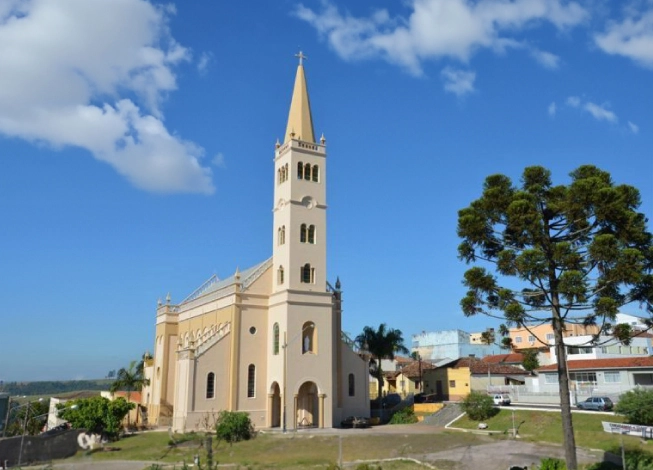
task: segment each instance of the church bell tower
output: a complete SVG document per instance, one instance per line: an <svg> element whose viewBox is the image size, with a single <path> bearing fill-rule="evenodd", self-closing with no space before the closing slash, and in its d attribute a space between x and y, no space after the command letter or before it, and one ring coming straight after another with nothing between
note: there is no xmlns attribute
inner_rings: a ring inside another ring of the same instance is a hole
<svg viewBox="0 0 653 470"><path fill-rule="evenodd" d="M305 56L300 52L290 109L283 143L277 142L275 154L275 170L273 256L274 271L273 292L286 290L319 291L324 292L326 288L326 153L324 137L317 143L315 138L308 92L303 63Z"/></svg>

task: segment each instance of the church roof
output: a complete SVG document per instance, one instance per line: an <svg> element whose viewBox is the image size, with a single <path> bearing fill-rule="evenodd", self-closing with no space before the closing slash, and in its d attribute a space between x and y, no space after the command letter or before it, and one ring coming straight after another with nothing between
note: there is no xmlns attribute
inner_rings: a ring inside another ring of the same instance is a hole
<svg viewBox="0 0 653 470"><path fill-rule="evenodd" d="M237 269L235 273L229 277L221 280L215 275L212 276L179 304L180 305L190 302L200 297L232 285L236 282L237 275L244 290L262 274L272 263L272 257L262 262L245 270L241 271Z"/></svg>
<svg viewBox="0 0 653 470"><path fill-rule="evenodd" d="M303 64L304 55L300 52L298 56L300 60L297 70L289 114L286 132L284 138L284 144L294 138L307 142L315 143L314 131L308 91L306 81Z"/></svg>

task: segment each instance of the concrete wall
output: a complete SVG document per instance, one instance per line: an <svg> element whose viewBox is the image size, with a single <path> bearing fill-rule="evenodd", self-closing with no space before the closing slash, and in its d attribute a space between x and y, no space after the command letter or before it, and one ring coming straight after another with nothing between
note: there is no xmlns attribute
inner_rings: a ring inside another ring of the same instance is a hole
<svg viewBox="0 0 653 470"><path fill-rule="evenodd" d="M443 358L457 359L461 357L467 357L472 355L479 358L489 355L499 354L503 352L499 346L495 345L472 344L470 334L461 330L444 330L433 332L425 332L412 336L412 350L418 352L424 359L433 360Z"/></svg>
<svg viewBox="0 0 653 470"><path fill-rule="evenodd" d="M84 433L84 430L68 430L50 434L43 434L36 436L25 436L24 439L20 436L4 439L0 439L0 466L6 461L9 467L16 467L20 459L21 465L25 465L51 461L55 459L61 459L73 456L80 448L78 442L78 435ZM21 452L21 440L23 439L22 447L22 455L18 456Z"/></svg>

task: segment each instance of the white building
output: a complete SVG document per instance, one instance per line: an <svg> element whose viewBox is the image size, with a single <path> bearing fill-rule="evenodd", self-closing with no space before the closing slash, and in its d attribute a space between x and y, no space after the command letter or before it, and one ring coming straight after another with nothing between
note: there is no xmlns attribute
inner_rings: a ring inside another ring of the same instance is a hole
<svg viewBox="0 0 653 470"><path fill-rule="evenodd" d="M643 357L651 355L653 351L651 339L648 335L637 336L633 337L630 345L624 345L611 336L601 336L595 341L592 335L581 336L565 337L564 342L567 348L567 356L568 360L576 360L601 359L631 357ZM549 349L550 353L551 363L557 363L557 359L555 347L552 343Z"/></svg>

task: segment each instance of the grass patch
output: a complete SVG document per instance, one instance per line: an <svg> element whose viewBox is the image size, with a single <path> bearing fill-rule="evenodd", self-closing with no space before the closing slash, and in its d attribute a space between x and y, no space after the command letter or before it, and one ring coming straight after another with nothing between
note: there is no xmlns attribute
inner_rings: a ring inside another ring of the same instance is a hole
<svg viewBox="0 0 653 470"><path fill-rule="evenodd" d="M221 464L234 464L253 469L298 469L310 467L325 468L338 461L340 436L301 434L286 435L276 434L261 434L255 439L230 445L225 443L218 444L213 440L213 460ZM383 459L409 457L418 458L422 455L442 450L478 444L490 441L486 436L447 432L435 434L381 434L377 435L361 434L342 435L342 457L345 462L364 460L376 461ZM191 439L176 447L167 447L169 436L164 432L149 432L132 435L110 445L120 450L109 452L80 453L67 461L134 460L168 463L191 462L195 454L199 454L202 462L206 462L206 451L200 447L203 437L198 434L196 439ZM382 462L383 470L417 468L415 462L405 461Z"/></svg>
<svg viewBox="0 0 653 470"><path fill-rule="evenodd" d="M524 410L514 410L515 422L520 438L527 441L563 444L562 433L561 413L555 411L551 412ZM623 417L617 415L611 416L586 413L573 413L572 415L576 445L580 447L607 450L613 450L620 445L621 439L619 435L603 432L601 421L624 422ZM483 421L488 424L488 431L498 431L509 437L513 426L511 410L501 409L499 413L493 417ZM467 416L463 416L451 426L467 429L477 429L478 422L470 420ZM624 436L624 442L628 448L643 448L639 438L631 436Z"/></svg>

